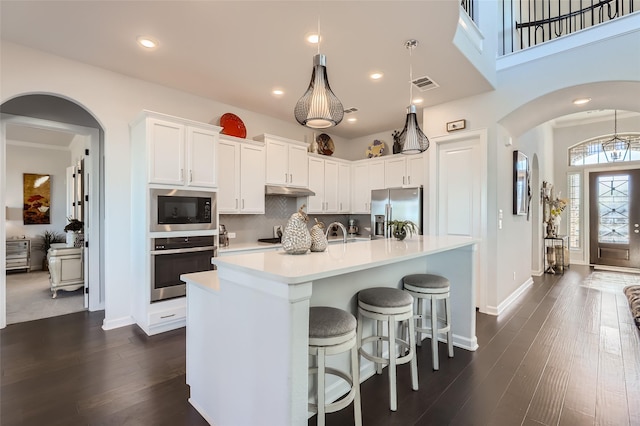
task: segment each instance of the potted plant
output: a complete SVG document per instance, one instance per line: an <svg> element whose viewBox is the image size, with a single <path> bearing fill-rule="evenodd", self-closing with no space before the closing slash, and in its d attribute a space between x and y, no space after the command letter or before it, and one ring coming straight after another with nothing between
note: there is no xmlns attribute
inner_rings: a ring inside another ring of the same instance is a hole
<svg viewBox="0 0 640 426"><path fill-rule="evenodd" d="M68 246L77 247L81 247L82 245L83 237L82 233L84 228L83 222L77 219L73 218L67 218L69 223L65 226L64 230L66 233L66 241Z"/></svg>
<svg viewBox="0 0 640 426"><path fill-rule="evenodd" d="M418 229L417 225L413 222L408 220L393 220L388 222L387 226L390 228L393 235L397 240L401 241L405 239L407 235L412 236L414 232L418 234Z"/></svg>
<svg viewBox="0 0 640 426"><path fill-rule="evenodd" d="M65 240L63 235L51 230L45 230L42 236L43 241L42 246L42 250L44 254L43 261L43 270L48 270L48 264L47 255L50 248L53 243L57 243L64 242Z"/></svg>

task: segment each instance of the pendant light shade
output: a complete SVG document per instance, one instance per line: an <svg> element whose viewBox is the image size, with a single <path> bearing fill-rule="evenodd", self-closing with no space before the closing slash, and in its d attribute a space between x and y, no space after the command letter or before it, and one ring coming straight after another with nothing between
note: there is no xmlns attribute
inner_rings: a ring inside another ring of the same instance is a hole
<svg viewBox="0 0 640 426"><path fill-rule="evenodd" d="M411 60L410 62L410 71L409 76L410 92L410 104L407 110L407 115L405 125L403 129L398 136L398 141L401 147L401 154L417 154L427 150L429 147L429 141L426 135L421 130L418 124L415 105L412 104L412 88L413 82ZM418 46L418 41L413 39L406 42L405 47L410 51L410 56L413 49Z"/></svg>
<svg viewBox="0 0 640 426"><path fill-rule="evenodd" d="M297 121L304 126L316 129L322 129L335 126L342 121L344 114L344 108L340 101L332 91L329 84L326 67L326 59L325 55L317 53L314 57L314 64L310 83L308 89L298 101L295 107L294 113Z"/></svg>
<svg viewBox="0 0 640 426"><path fill-rule="evenodd" d="M401 154L416 154L425 151L429 148L429 141L426 135L421 130L418 124L415 105L410 105L407 109L407 115L405 125L398 137L399 142L402 148Z"/></svg>

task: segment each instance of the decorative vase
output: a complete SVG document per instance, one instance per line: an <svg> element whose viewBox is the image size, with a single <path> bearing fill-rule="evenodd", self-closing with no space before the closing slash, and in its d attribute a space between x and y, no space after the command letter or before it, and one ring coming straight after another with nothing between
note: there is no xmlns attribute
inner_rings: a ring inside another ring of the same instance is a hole
<svg viewBox="0 0 640 426"><path fill-rule="evenodd" d="M549 238L553 238L557 237L556 230L555 226L552 219L549 219L546 223L546 237Z"/></svg>
<svg viewBox="0 0 640 426"><path fill-rule="evenodd" d="M283 249L289 254L304 254L311 248L311 237L307 228L308 216L303 210L306 206L303 204L297 213L292 214L283 231L282 241Z"/></svg>
<svg viewBox="0 0 640 426"><path fill-rule="evenodd" d="M325 226L323 222L319 222L317 218L315 218L316 224L312 227L310 235L311 235L311 243L310 252L322 252L326 250L328 243L324 231Z"/></svg>
<svg viewBox="0 0 640 426"><path fill-rule="evenodd" d="M84 240L84 234L83 234L79 232L71 231L67 231L66 234L66 243L68 247L82 247Z"/></svg>
<svg viewBox="0 0 640 426"><path fill-rule="evenodd" d="M394 237L399 241L401 241L405 239L407 235L407 234L404 228L400 228L400 229L394 227L393 234Z"/></svg>

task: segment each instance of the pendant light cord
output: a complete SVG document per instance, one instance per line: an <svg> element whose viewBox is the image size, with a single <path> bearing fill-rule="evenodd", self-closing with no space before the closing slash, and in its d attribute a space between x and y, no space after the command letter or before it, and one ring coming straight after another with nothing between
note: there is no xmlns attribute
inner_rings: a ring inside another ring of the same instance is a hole
<svg viewBox="0 0 640 426"><path fill-rule="evenodd" d="M318 16L318 21L317 25L318 29L317 34L318 39L317 46L317 53L320 54L320 41L321 43L320 34L320 19Z"/></svg>
<svg viewBox="0 0 640 426"><path fill-rule="evenodd" d="M412 104L412 83L413 79L412 74L412 54L413 46L411 45L407 45L408 50L409 48L410 58L410 78L409 82L410 92L409 90L410 95L409 102L409 106L413 105Z"/></svg>

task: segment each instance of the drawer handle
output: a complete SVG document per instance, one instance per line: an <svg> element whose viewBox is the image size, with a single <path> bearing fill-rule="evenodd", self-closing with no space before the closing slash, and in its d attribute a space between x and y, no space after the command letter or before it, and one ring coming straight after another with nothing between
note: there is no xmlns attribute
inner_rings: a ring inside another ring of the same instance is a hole
<svg viewBox="0 0 640 426"><path fill-rule="evenodd" d="M173 314L161 316L161 319L164 319L172 317L176 315L175 313Z"/></svg>

